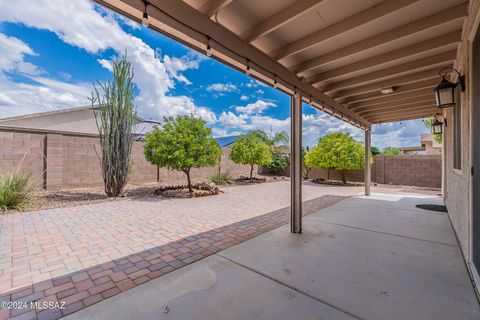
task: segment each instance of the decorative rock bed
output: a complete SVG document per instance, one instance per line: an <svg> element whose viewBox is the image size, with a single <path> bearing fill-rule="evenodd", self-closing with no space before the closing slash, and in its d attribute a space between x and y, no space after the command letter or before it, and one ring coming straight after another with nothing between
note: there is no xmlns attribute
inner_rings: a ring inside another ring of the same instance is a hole
<svg viewBox="0 0 480 320"><path fill-rule="evenodd" d="M221 192L219 188L213 184L201 183L197 183L192 185L193 192L191 193L189 192L188 185L177 185L163 186L155 190L155 195L160 195L164 197L184 198L197 197L203 197L208 196L217 195Z"/></svg>

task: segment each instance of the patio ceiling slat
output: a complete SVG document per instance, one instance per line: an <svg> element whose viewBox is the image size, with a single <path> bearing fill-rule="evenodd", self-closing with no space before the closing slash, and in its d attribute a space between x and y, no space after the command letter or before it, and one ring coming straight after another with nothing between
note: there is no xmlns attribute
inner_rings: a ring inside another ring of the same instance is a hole
<svg viewBox="0 0 480 320"><path fill-rule="evenodd" d="M302 74L306 71L319 67L325 64L345 57L392 41L401 38L405 37L447 22L465 17L468 12L468 3L464 3L437 13L427 17L391 30L388 30L382 33L328 53L301 63L289 68L298 74Z"/></svg>
<svg viewBox="0 0 480 320"><path fill-rule="evenodd" d="M242 33L241 37L247 41L252 42L256 40L260 37L265 35L279 28L309 10L313 9L317 5L324 0L301 0L295 2L289 6L283 9L272 16L250 28L250 29Z"/></svg>
<svg viewBox="0 0 480 320"><path fill-rule="evenodd" d="M388 109L379 110L373 109L359 113L360 114L361 114L367 118L372 117L370 116L379 117L383 116L389 115L387 116L405 113L408 111L409 113L413 112L422 111L426 109L431 108L435 106L435 102L427 104L428 103L421 103L421 104L417 106L405 107L407 106L399 107L395 108L394 110Z"/></svg>
<svg viewBox="0 0 480 320"><path fill-rule="evenodd" d="M408 110L420 107L427 105L435 105L435 100L430 99L432 100L422 101L420 102L403 105L399 105L393 104L388 106L380 107L374 107L364 108L360 110L356 111L363 116L369 114L376 113L381 114L379 113L392 112L398 110Z"/></svg>
<svg viewBox="0 0 480 320"><path fill-rule="evenodd" d="M416 71L421 68L437 66L445 66L451 64L454 60L456 56L456 50L451 51L409 62L403 64L362 75L333 83L321 88L322 91L327 93L332 91L350 87L357 86L384 78L393 77L399 74Z"/></svg>
<svg viewBox="0 0 480 320"><path fill-rule="evenodd" d="M213 16L217 13L223 8L230 4L233 0L207 0L202 6L199 10L201 12L209 18Z"/></svg>
<svg viewBox="0 0 480 320"><path fill-rule="evenodd" d="M309 77L307 77L307 82L315 85L319 82L332 79L358 71L390 62L407 57L416 55L446 46L454 44L459 41L461 34L461 30L423 41L414 44L400 49L396 49L392 51L344 66Z"/></svg>
<svg viewBox="0 0 480 320"><path fill-rule="evenodd" d="M435 100L432 100L430 96L429 99L424 101L420 101L412 103L406 104L391 104L391 103L385 106L364 107L359 109L355 110L358 114L362 114L369 111L373 110L377 111L392 110L392 111L397 110L400 108L403 110L409 109L414 107L426 105L426 104L431 105L435 104Z"/></svg>
<svg viewBox="0 0 480 320"><path fill-rule="evenodd" d="M343 98L359 94L371 92L379 92L381 88L390 87L396 87L400 86L404 84L414 83L423 80L434 78L438 80L438 66L427 70L394 78L389 79L376 82L366 85L347 90L336 91L332 96L336 99Z"/></svg>
<svg viewBox="0 0 480 320"><path fill-rule="evenodd" d="M388 97L393 99L382 102L380 102L373 100L358 102L348 107L356 112L364 108L379 107L378 108L391 106L393 102L394 104L399 106L417 102L428 101L433 99L432 91L428 90L425 94L418 95L413 97L409 95L406 97L399 95Z"/></svg>
<svg viewBox="0 0 480 320"><path fill-rule="evenodd" d="M434 91L433 89L439 82L437 78L430 79L424 80L417 82L399 86L397 87L395 92L387 95L392 96L419 90L422 89L430 88L431 97L433 98ZM347 97L341 102L359 102L364 101L373 100L382 96L386 96L379 91L377 92L373 92L356 95Z"/></svg>
<svg viewBox="0 0 480 320"><path fill-rule="evenodd" d="M279 60L317 45L324 41L374 20L405 7L419 0L388 0L369 8L363 11L320 30L306 36L300 39L286 45L269 53L269 55Z"/></svg>
<svg viewBox="0 0 480 320"><path fill-rule="evenodd" d="M431 117L434 113L439 111L433 106L420 111L412 112L405 113L407 112L401 112L394 114L390 114L379 116L373 116L368 118L370 122L375 123L385 122L400 121L405 120L422 118L427 117Z"/></svg>
<svg viewBox="0 0 480 320"><path fill-rule="evenodd" d="M369 106L383 105L387 104L391 105L393 103L401 103L405 101L409 101L411 99L431 99L434 97L432 88L421 88L423 89L416 90L411 92L397 93L393 95L384 95L376 97L370 100L346 103L347 107L353 110L358 107Z"/></svg>

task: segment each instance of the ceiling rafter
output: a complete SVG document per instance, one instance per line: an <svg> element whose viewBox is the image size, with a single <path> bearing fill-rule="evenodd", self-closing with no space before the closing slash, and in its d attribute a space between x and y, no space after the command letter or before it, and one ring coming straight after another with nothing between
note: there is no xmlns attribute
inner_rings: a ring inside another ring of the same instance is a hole
<svg viewBox="0 0 480 320"><path fill-rule="evenodd" d="M420 90L421 89L430 88L433 96L433 90L432 88L438 85L439 80L437 78L424 80L417 82L408 84L401 86L393 93L388 96L393 96L398 94L402 94L407 92ZM342 103L349 102L355 102L362 101L373 100L379 97L384 96L381 92L369 92L371 93L359 94L361 95L350 96L340 100Z"/></svg>
<svg viewBox="0 0 480 320"><path fill-rule="evenodd" d="M241 37L247 41L252 42L265 35L279 28L284 25L293 20L304 13L312 9L321 2L324 0L301 0L295 2L291 5L281 10L272 16L260 22L243 33L242 33Z"/></svg>
<svg viewBox="0 0 480 320"><path fill-rule="evenodd" d="M422 31L447 22L465 17L468 12L468 2L466 2L448 9L399 27L382 33L360 41L309 60L296 65L290 68L292 70L296 73L300 74L328 63L348 56L393 41Z"/></svg>
<svg viewBox="0 0 480 320"><path fill-rule="evenodd" d="M305 80L309 83L316 84L322 81L333 79L341 76L366 69L386 63L388 63L400 59L416 55L459 42L461 38L461 30L453 32L408 46L400 49L395 50L369 58L328 71L309 77Z"/></svg>
<svg viewBox="0 0 480 320"><path fill-rule="evenodd" d="M369 92L375 92L380 93L381 88L389 88L398 89L399 86L410 83L416 82L427 79L435 78L439 78L439 71L438 67L434 67L426 70L406 75L368 84L363 86L356 87L352 89L340 91L335 92L333 96L331 95L334 99L343 98Z"/></svg>
<svg viewBox="0 0 480 320"><path fill-rule="evenodd" d="M221 10L230 4L233 0L207 0L199 9L199 11L205 15L210 18L220 11Z"/></svg>
<svg viewBox="0 0 480 320"><path fill-rule="evenodd" d="M335 36L372 21L411 4L419 0L388 0L369 8L363 11L306 36L269 53L269 55L277 60L279 60L307 49Z"/></svg>
<svg viewBox="0 0 480 320"><path fill-rule="evenodd" d="M431 97L428 98L430 99L426 99L422 101L417 101L403 104L391 103L387 105L379 106L372 106L359 108L354 111L360 114L363 112L371 110L389 110L389 109L393 110L401 108L405 108L408 109L408 108L422 105L427 104L434 104L435 100Z"/></svg>
<svg viewBox="0 0 480 320"><path fill-rule="evenodd" d="M372 115L377 116L377 115L390 114L410 112L415 112L419 110L421 110L435 106L435 102L427 104L425 103L419 104L415 106L402 107L398 107L398 106L394 109L371 110L365 111L358 113L363 116L368 117Z"/></svg>
<svg viewBox="0 0 480 320"><path fill-rule="evenodd" d="M390 77L394 75L411 72L423 68L432 67L438 65L449 65L456 58L456 50L452 50L447 52L428 57L394 66L389 68L383 69L362 75L329 84L321 89L321 91L326 93L345 88L357 86L380 79Z"/></svg>
<svg viewBox="0 0 480 320"><path fill-rule="evenodd" d="M400 103L409 99L414 99L416 98L423 99L426 97L432 97L434 93L431 88L423 88L415 91L399 93L392 95L380 96L367 101L354 101L345 103L348 108L354 110L358 107L367 106L371 106L380 105L388 103Z"/></svg>
<svg viewBox="0 0 480 320"><path fill-rule="evenodd" d="M371 123L388 122L397 121L401 121L413 119L418 119L432 116L437 110L434 105L429 108L427 108L423 110L414 112L410 112L406 115L405 112L397 114L384 115L375 117L374 116L370 117L368 117L368 119Z"/></svg>

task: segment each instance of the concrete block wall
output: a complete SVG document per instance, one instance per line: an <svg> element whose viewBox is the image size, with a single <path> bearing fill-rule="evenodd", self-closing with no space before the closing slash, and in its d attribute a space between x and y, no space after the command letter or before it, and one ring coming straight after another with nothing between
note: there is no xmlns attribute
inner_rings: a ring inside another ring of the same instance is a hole
<svg viewBox="0 0 480 320"><path fill-rule="evenodd" d="M424 187L441 188L442 163L441 159L441 155L403 155L393 156L375 155L372 167L372 181L377 183L384 184L416 186ZM312 169L308 178L331 180L341 180L340 174L334 170L320 169ZM356 182L364 182L364 170L347 170L346 175L347 181Z"/></svg>
<svg viewBox="0 0 480 320"><path fill-rule="evenodd" d="M0 172L10 172L16 168L20 168L24 172L32 176L35 180L37 187L49 190L102 186L103 181L99 157L101 151L98 136L86 134L70 134L61 132L5 128L0 128ZM132 151L132 172L130 178L131 183L159 182L163 184L170 184L187 183L185 173L162 168L158 169L144 158L143 142L135 140ZM222 172L228 172L234 177L241 175L249 175L250 166L238 165L232 162L229 158L230 148L226 147L223 151L220 167ZM194 168L191 172L192 181L201 181L210 175L218 171L218 166L203 168Z"/></svg>

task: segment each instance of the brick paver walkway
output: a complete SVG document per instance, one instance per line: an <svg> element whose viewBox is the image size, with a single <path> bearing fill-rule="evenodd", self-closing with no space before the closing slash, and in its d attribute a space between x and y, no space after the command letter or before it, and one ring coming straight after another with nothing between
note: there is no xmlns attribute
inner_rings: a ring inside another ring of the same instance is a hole
<svg viewBox="0 0 480 320"><path fill-rule="evenodd" d="M288 222L289 218L289 182L273 183L225 188L225 193L219 196L193 199L137 199L29 213L0 215L0 232L2 245L0 249L0 303L21 302L26 304L12 310L0 309L0 319L20 317L24 319L56 319L129 289L214 253L254 237ZM340 201L346 196L360 192L361 188L332 187L306 184L304 188L305 215ZM37 306L45 302L64 303L65 309L34 310L29 302L37 302Z"/></svg>

